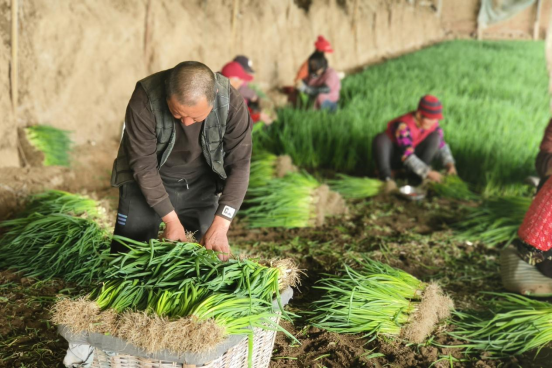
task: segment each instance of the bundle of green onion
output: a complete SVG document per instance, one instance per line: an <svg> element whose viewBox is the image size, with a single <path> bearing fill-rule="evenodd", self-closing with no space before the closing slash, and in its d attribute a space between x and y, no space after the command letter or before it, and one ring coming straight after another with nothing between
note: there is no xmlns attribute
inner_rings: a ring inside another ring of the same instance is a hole
<svg viewBox="0 0 552 368"><path fill-rule="evenodd" d="M52 127L47 125L34 125L25 129L28 141L38 150L44 154L44 166L70 166L70 161L69 153L70 151L72 142L69 136L70 132Z"/></svg>
<svg viewBox="0 0 552 368"><path fill-rule="evenodd" d="M46 215L58 213L69 214L77 216L85 215L89 218L99 218L104 212L96 201L87 197L59 190L49 190L38 194L31 195L25 209L18 217L23 217L35 213Z"/></svg>
<svg viewBox="0 0 552 368"><path fill-rule="evenodd" d="M265 186L271 180L276 176L275 173L276 168L275 168L277 157L276 155L262 151L253 155L250 168L249 188L257 188Z"/></svg>
<svg viewBox="0 0 552 368"><path fill-rule="evenodd" d="M420 344L432 331L438 321L449 316L452 303L436 285L423 283L408 273L376 261L366 258L358 263L362 266L358 271L346 265L341 275L327 275L314 287L326 292L322 298L314 303L313 317L309 320L314 326L338 333L361 333L374 338L381 334L399 336Z"/></svg>
<svg viewBox="0 0 552 368"><path fill-rule="evenodd" d="M43 215L35 212L27 217L4 221L1 226L7 231L0 240L0 251L2 255L0 262L0 267L14 268L29 277L40 277L46 279L54 277L59 277L82 284L87 284L98 278L103 272L105 266L102 257L109 253L110 243L110 234L99 226L95 221L85 218L75 217L65 214L57 214Z"/></svg>
<svg viewBox="0 0 552 368"><path fill-rule="evenodd" d="M350 199L362 199L375 196L380 193L383 185L382 181L375 179L371 179L366 177L362 178L353 177L341 174L339 174L336 180L332 180L328 182L332 190L334 190L339 193L345 198Z"/></svg>
<svg viewBox="0 0 552 368"><path fill-rule="evenodd" d="M260 227L278 227L291 228L312 226L317 218L316 205L316 190L320 185L318 181L311 176L305 173L291 173L282 178L272 180L268 184L261 187L254 188L250 188L249 192L252 198L245 201L251 207L242 212L248 219L249 226L253 228Z"/></svg>
<svg viewBox="0 0 552 368"><path fill-rule="evenodd" d="M177 331L180 335L166 341L162 348L170 348L170 341L184 336L189 331L195 331L198 323L214 321L216 328L221 329L222 336L245 334L250 337L250 354L252 350L253 328L283 330L275 322L280 316L272 307L273 299L280 299L279 291L298 282L298 271L293 263L285 260L274 262L269 266L248 259L232 259L226 262L220 261L215 252L193 243L167 242L152 240L148 243L142 243L119 237L114 238L128 247L128 252L109 257L109 264L102 276L103 284L95 289L88 297L98 309L104 311L90 323L84 322L73 313L72 320L65 318L68 310L79 303L60 304L56 309L55 321L71 326L89 326L97 323L114 326L109 333L127 340L150 351L155 349L151 343L140 338L140 334L132 324L119 331L116 323L103 323L102 316L105 312L108 319L116 318L124 320L129 313L143 312L130 318L144 324L153 324L162 320L179 321L188 325L186 330ZM157 340L169 332L158 326L153 340ZM191 340L205 337L190 335ZM182 348L190 349L190 344ZM84 313L84 318L91 318ZM287 318L287 313L281 313Z"/></svg>
<svg viewBox="0 0 552 368"><path fill-rule="evenodd" d="M431 183L431 188L436 195L442 197L460 200L475 200L479 197L471 191L467 183L462 180L459 176L455 175L448 175L444 177L443 181L439 183L435 182Z"/></svg>
<svg viewBox="0 0 552 368"><path fill-rule="evenodd" d="M216 292L249 297L269 302L279 295L279 290L296 285L298 281L298 272L294 264L285 260L275 262L271 267L263 265L253 260L243 259L231 259L226 262L221 262L215 253L195 243L177 243L152 240L147 244L120 237L113 238L127 246L129 252L110 257L110 266L105 271L103 278L106 282L92 293L92 297L103 309L112 308L119 312L131 307L140 310L155 310L159 315L176 316L187 315L192 306L209 293Z"/></svg>
<svg viewBox="0 0 552 368"><path fill-rule="evenodd" d="M87 284L101 275L105 266L103 259L109 252L110 232L98 224L94 219L100 219L102 214L96 202L88 198L61 191L49 191L32 196L28 205L20 217L0 223L4 233L0 239L0 251L2 255L0 262L0 267L7 267L14 268L30 277L41 277L47 279L53 277L62 277L69 281L74 281L80 284Z"/></svg>
<svg viewBox="0 0 552 368"><path fill-rule="evenodd" d="M486 200L477 208L467 207L468 212L464 219L453 225L457 232L457 238L464 240L479 240L486 243L489 246L494 246L500 243L511 242L517 235L517 230L522 223L525 215L532 201L530 197L512 196L508 197L502 197L490 198Z"/></svg>
<svg viewBox="0 0 552 368"><path fill-rule="evenodd" d="M496 357L518 355L537 348L537 353L543 347L552 341L552 306L549 302L534 300L520 295L507 293L486 293L494 296L491 300L485 302L486 311L454 312L453 317L454 330L448 334L466 343L456 347L467 348L468 352L472 350L484 351Z"/></svg>

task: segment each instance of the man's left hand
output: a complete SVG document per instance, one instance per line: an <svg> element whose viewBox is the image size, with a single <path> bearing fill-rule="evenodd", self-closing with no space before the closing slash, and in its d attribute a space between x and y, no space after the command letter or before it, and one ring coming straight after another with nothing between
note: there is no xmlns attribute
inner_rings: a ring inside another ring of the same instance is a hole
<svg viewBox="0 0 552 368"><path fill-rule="evenodd" d="M457 175L457 171L455 165L453 164L451 164L447 166L447 175Z"/></svg>
<svg viewBox="0 0 552 368"><path fill-rule="evenodd" d="M218 257L223 261L228 261L230 254L230 248L227 236L227 233L230 226L231 221L219 216L215 216L212 224L206 233L201 240L200 244L204 246L207 249L212 250L219 253Z"/></svg>

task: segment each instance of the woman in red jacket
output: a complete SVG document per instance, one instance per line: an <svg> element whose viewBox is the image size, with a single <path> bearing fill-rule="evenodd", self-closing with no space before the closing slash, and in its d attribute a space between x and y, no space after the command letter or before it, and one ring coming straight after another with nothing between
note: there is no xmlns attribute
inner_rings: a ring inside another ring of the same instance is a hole
<svg viewBox="0 0 552 368"><path fill-rule="evenodd" d="M455 162L449 147L444 140L444 133L438 122L443 119L441 102L434 96L426 95L420 99L417 110L410 112L390 121L385 132L378 134L373 141L373 154L380 179L386 182L384 191L389 192L396 189L396 184L393 179L392 170L405 169L416 177L420 182L426 178L432 181L440 182L442 178L440 173L432 169L431 164L435 159L439 159L449 174L456 174Z"/></svg>

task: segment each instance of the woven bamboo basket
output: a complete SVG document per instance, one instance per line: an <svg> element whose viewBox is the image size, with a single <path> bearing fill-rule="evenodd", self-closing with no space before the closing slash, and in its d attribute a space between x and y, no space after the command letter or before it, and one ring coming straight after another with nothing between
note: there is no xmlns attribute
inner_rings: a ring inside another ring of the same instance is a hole
<svg viewBox="0 0 552 368"><path fill-rule="evenodd" d="M171 367L186 368L248 368L248 338L244 337L238 344L229 349L220 357L212 361L202 365L194 365L151 359L129 355L110 353L96 347L94 350L94 359L91 368L167 368ZM252 356L253 362L252 367L257 368L267 368L270 362L275 339L277 331L254 328L253 351ZM275 321L279 324L279 318Z"/></svg>

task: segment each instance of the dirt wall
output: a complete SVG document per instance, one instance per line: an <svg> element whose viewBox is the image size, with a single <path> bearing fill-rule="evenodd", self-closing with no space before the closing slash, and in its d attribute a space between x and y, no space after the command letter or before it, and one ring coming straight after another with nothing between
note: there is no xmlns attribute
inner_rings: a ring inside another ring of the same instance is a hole
<svg viewBox="0 0 552 368"><path fill-rule="evenodd" d="M443 0L443 5L442 16L444 29L455 36L475 35L477 31L477 21L481 0ZM483 32L483 39L533 39L533 33L537 11L537 2L535 4L514 17L504 22L486 28ZM539 38L542 39L545 37L552 8L552 0L542 0L542 5L539 26Z"/></svg>
<svg viewBox="0 0 552 368"><path fill-rule="evenodd" d="M477 27L477 20L480 4L480 0L443 0L441 17L443 26L447 32L451 33L455 36L461 36L475 34Z"/></svg>
<svg viewBox="0 0 552 368"><path fill-rule="evenodd" d="M17 152L16 127L44 122L74 132L73 137L77 144L116 138L119 134L126 106L136 81L156 71L171 67L183 60L200 60L216 71L237 54L245 54L252 58L256 71L256 82L264 88L291 83L297 68L313 50L313 42L318 34L324 34L332 43L336 52L329 58L331 64L339 70L348 70L382 58L406 52L443 39L444 33L430 1L420 5L407 0L315 0L311 1L287 0L81 0L77 1L19 0L19 103L16 120L11 113L9 69L10 65L10 0L0 0L0 108L2 112L0 123L0 167L20 165Z"/></svg>

